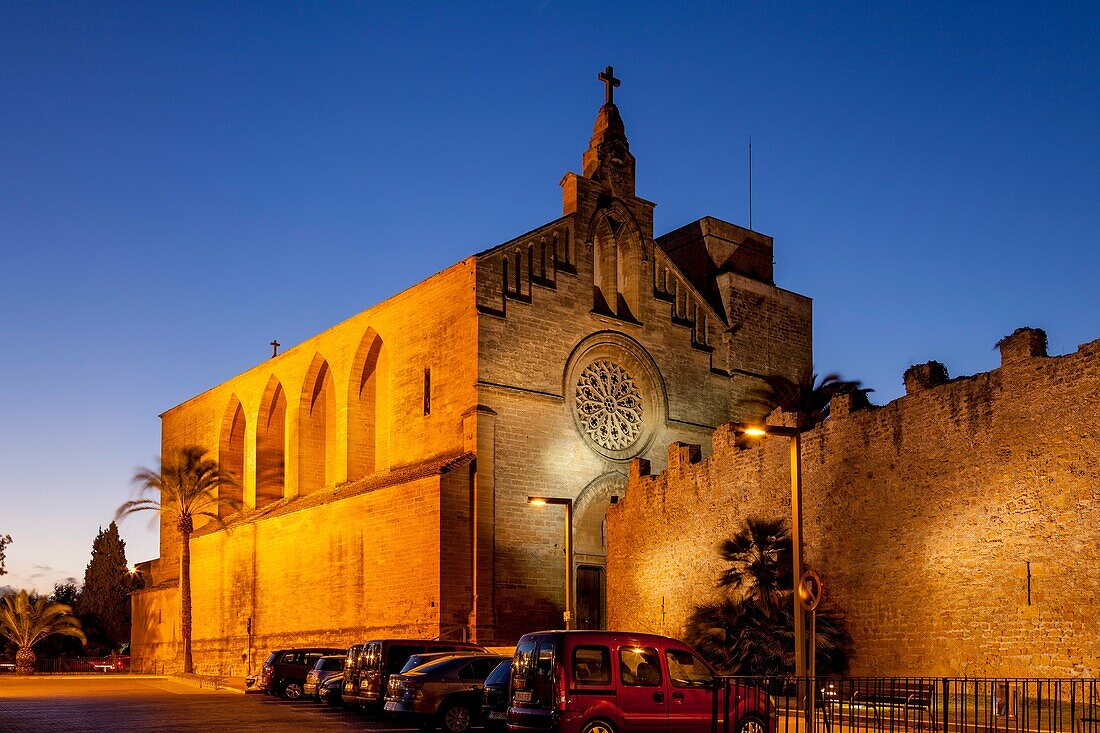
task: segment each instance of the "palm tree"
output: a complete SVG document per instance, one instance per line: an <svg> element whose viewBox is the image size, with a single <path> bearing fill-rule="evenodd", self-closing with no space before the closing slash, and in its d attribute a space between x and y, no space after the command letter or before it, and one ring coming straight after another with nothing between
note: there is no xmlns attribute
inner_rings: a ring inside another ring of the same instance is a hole
<svg viewBox="0 0 1100 733"><path fill-rule="evenodd" d="M688 621L685 640L722 671L742 675L773 675L792 674L794 670L794 613L792 541L783 521L748 518L735 535L719 547L720 555L730 566L719 576L718 585L736 591L737 595L698 606ZM817 668L823 673L842 673L847 670L852 641L842 612L824 605L817 610L815 651Z"/></svg>
<svg viewBox="0 0 1100 733"><path fill-rule="evenodd" d="M733 537L723 542L719 552L729 566L722 574L718 582L719 586L737 589L753 597L765 612L775 605L781 593L792 588L792 542L783 520L767 520L750 517Z"/></svg>
<svg viewBox="0 0 1100 733"><path fill-rule="evenodd" d="M159 493L155 498L147 496L124 503L116 512L116 520L139 511L152 511L173 522L179 534L181 548L180 565L181 625L184 647L184 673L193 673L191 633L192 623L190 570L190 540L195 528L196 518L204 518L214 523L220 528L225 527L224 519L218 513L222 506L240 512L241 502L222 495L216 490L223 486L236 487L240 485L236 477L221 469L216 461L209 458L205 449L198 446L182 446L168 460L162 460L161 470L140 469L135 473L134 482L139 485L141 494Z"/></svg>
<svg viewBox="0 0 1100 733"><path fill-rule="evenodd" d="M76 637L82 644L87 643L79 620L71 615L72 607L66 604L51 602L48 597L33 597L23 590L0 597L0 634L17 646L16 661L16 672L20 674L33 674L36 657L32 646L45 638L56 634Z"/></svg>
<svg viewBox="0 0 1100 733"><path fill-rule="evenodd" d="M865 396L871 389L862 387L859 381L842 380L838 374L829 374L819 381L811 366L796 380L777 374L764 375L762 379L764 383L750 389L745 400L746 405L761 408L766 414L778 407L785 412L797 414L798 428L811 428L828 418L830 400L837 394L856 393Z"/></svg>

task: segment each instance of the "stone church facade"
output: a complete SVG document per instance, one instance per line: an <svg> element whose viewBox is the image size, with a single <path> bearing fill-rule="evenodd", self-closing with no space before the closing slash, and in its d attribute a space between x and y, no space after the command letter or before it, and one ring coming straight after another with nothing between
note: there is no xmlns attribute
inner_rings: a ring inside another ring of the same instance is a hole
<svg viewBox="0 0 1100 733"><path fill-rule="evenodd" d="M244 512L229 519L228 530L201 529L191 543L196 670L239 674L269 649L304 643L348 644L385 635L466 638L507 644L529 629L561 627L565 596L563 513L557 508L531 506L529 495L573 498L577 624L597 628L606 625L604 512L626 492L628 461L640 456L663 468L666 444L679 441L708 445L715 426L743 417L739 405L746 390L769 372L795 377L811 364L811 301L774 285L772 238L708 217L655 238L652 204L635 193L635 163L610 84L579 174L565 174L562 216L506 243L481 252L162 414L162 453L188 443L208 446L224 468L241 477ZM133 656L143 660L178 658L178 546L171 527L161 527L161 557L143 565L149 587L134 596Z"/></svg>

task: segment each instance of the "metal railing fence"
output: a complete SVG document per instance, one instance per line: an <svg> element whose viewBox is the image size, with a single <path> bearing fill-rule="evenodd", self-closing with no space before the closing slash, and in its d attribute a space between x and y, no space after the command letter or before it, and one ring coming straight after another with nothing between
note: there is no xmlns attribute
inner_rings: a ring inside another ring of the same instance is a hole
<svg viewBox="0 0 1100 733"><path fill-rule="evenodd" d="M813 701L807 692L813 687L809 678L777 677L719 677L712 693L712 732L737 733L737 717L724 714L725 701L752 695L751 688L767 694L766 707L779 733L1100 733L1100 679L884 677L855 677L817 678Z"/></svg>

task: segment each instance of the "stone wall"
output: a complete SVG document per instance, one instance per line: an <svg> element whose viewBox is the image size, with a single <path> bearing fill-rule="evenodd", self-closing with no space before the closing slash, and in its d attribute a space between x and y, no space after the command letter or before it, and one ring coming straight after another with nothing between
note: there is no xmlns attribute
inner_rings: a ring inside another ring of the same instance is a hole
<svg viewBox="0 0 1100 733"><path fill-rule="evenodd" d="M1046 357L1043 334L1024 328L1001 342L1002 366L990 372L948 381L941 364L920 365L906 372L907 395L884 406L853 411L850 397L835 398L832 418L802 437L807 562L825 578L827 600L847 612L856 646L853 674L1056 676L1100 674L1100 610L1094 600L1100 596L1100 386L1100 340L1062 357ZM705 460L690 445L670 445L667 471L651 477L643 463L634 462L626 500L608 512L610 626L679 635L696 603L718 597L719 545L748 516L790 518L789 455L786 439L770 437L744 448L727 425L713 434L713 454Z"/></svg>

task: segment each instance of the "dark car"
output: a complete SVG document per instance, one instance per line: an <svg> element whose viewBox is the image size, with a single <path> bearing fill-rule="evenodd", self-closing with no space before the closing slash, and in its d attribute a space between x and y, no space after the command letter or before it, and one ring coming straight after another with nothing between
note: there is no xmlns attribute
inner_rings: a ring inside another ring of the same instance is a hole
<svg viewBox="0 0 1100 733"><path fill-rule="evenodd" d="M315 699L319 699L319 688L321 683L335 675L342 674L344 667L346 655L331 655L324 656L317 660L313 668L308 672L303 690L305 696Z"/></svg>
<svg viewBox="0 0 1100 733"><path fill-rule="evenodd" d="M464 654L477 654L481 652L471 650L466 652L460 651L452 651L434 652L411 655L400 669L398 673L403 673L411 670L415 668L446 657Z"/></svg>
<svg viewBox="0 0 1100 733"><path fill-rule="evenodd" d="M306 679L309 672L320 658L329 655L343 655L348 650L336 648L311 648L284 649L272 652L262 666L259 688L268 694L280 696L286 699L295 700L302 696Z"/></svg>
<svg viewBox="0 0 1100 733"><path fill-rule="evenodd" d="M350 660L345 667L343 697L344 702L353 706L362 706L376 709L381 707L390 675L399 672L411 655L435 652L488 652L483 647L465 642L405 639L382 639L365 642L353 665Z"/></svg>
<svg viewBox="0 0 1100 733"><path fill-rule="evenodd" d="M484 688L481 718L486 730L496 733L501 733L507 729L506 718L510 699L509 690L512 660L506 659L495 668L484 681Z"/></svg>
<svg viewBox="0 0 1100 733"><path fill-rule="evenodd" d="M339 707L343 705L343 700L342 696L344 676L342 672L333 675L320 684L318 688L318 696L321 701L332 707Z"/></svg>
<svg viewBox="0 0 1100 733"><path fill-rule="evenodd" d="M640 731L665 730L681 733L708 733L715 725L732 733L777 733L778 720L765 692L747 684L719 685L712 669L692 648L674 638L642 633L595 631L549 631L524 635L518 642L512 664L507 726L510 732L533 731L572 733L607 730L629 733ZM717 720L712 706L717 703Z"/></svg>
<svg viewBox="0 0 1100 733"><path fill-rule="evenodd" d="M385 712L423 729L441 728L448 733L462 733L478 721L483 699L482 686L486 677L506 658L495 654L461 654L436 660L403 673L396 673L390 676L384 707Z"/></svg>

